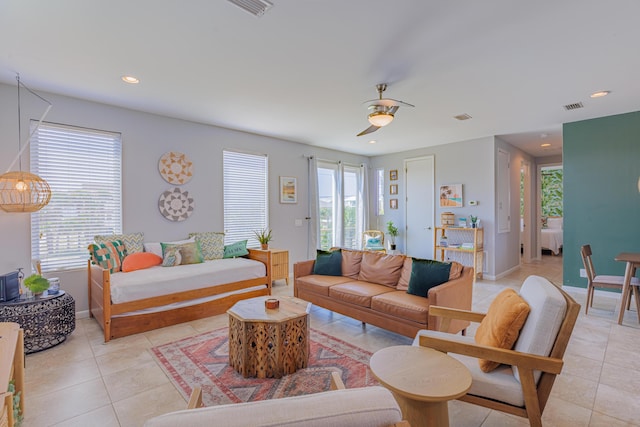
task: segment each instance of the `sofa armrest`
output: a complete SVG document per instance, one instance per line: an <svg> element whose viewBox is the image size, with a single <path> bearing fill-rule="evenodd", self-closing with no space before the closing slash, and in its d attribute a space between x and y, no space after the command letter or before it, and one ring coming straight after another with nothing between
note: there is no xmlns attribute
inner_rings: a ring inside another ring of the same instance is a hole
<svg viewBox="0 0 640 427"><path fill-rule="evenodd" d="M456 279L447 282L430 289L427 296L429 300L429 304L435 306L441 306L463 310L470 310L472 303L473 282L474 270L472 267L464 267L461 276ZM452 320L446 332L456 333L465 329L471 323L467 320L458 320ZM443 318L432 315L429 311L428 322L428 329L433 330L442 330L441 325Z"/></svg>
<svg viewBox="0 0 640 427"><path fill-rule="evenodd" d="M307 276L313 274L313 270L315 262L315 260L309 260L305 261L298 262L294 264L294 279L300 277Z"/></svg>

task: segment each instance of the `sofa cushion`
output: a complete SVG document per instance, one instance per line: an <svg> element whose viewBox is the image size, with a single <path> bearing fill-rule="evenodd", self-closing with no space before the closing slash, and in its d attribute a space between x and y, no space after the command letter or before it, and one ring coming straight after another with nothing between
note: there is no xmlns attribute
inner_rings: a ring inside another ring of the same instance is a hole
<svg viewBox="0 0 640 427"><path fill-rule="evenodd" d="M520 296L528 303L530 310L528 317L513 348L517 351L545 356L549 356L561 325L566 314L567 303L564 297L555 285L543 277L537 276L529 276L524 282L520 290ZM519 382L518 368L514 366L512 371ZM536 371L533 378L537 382L541 374L540 370Z"/></svg>
<svg viewBox="0 0 640 427"><path fill-rule="evenodd" d="M498 295L491 304L486 315L478 327L475 336L475 342L479 344L489 346L507 349L511 349L518 338L519 333L525 322L530 310L529 306L525 300L521 297L511 288L507 288L498 294ZM484 359L478 359L479 365L483 372L489 372L499 366L500 363Z"/></svg>
<svg viewBox="0 0 640 427"><path fill-rule="evenodd" d="M472 378L472 385L468 392L469 395L485 396L498 401L508 403L520 407L524 407L524 399L521 385L515 379L509 365L502 365L489 373L486 373L481 370L477 358L458 354L450 352L449 355L464 364L470 371ZM413 345L418 347L420 335L424 335L437 338L441 338L466 344L472 344L475 338L468 336L454 335L449 333L430 330L420 330L416 335Z"/></svg>
<svg viewBox="0 0 640 427"><path fill-rule="evenodd" d="M189 237L194 238L200 245L204 259L209 260L222 259L224 255L224 232L197 232L195 233L189 233Z"/></svg>
<svg viewBox="0 0 640 427"><path fill-rule="evenodd" d="M404 263L399 281L398 280L397 290L402 290L406 291L408 290L412 269L412 257L406 257ZM450 261L451 269L449 275L449 280L453 280L458 278L461 276L464 266L458 262L454 261Z"/></svg>
<svg viewBox="0 0 640 427"><path fill-rule="evenodd" d="M243 240L228 245L224 245L223 258L232 258L241 257L249 254L249 251L247 249L247 240Z"/></svg>
<svg viewBox="0 0 640 427"><path fill-rule="evenodd" d="M364 251L358 280L368 282L379 284L394 288L396 287L403 267L405 255L392 255L376 252Z"/></svg>
<svg viewBox="0 0 640 427"><path fill-rule="evenodd" d="M388 292L393 292L393 290L387 286L361 281L351 281L335 285L329 288L329 297L352 304L369 308L371 307L371 301L372 297Z"/></svg>
<svg viewBox="0 0 640 427"><path fill-rule="evenodd" d="M340 276L311 275L296 278L296 286L298 289L302 289L325 296L329 296L329 288L335 285L351 281L348 277Z"/></svg>
<svg viewBox="0 0 640 427"><path fill-rule="evenodd" d="M342 253L340 249L331 251L317 250L317 254L313 269L313 274L319 275L338 276L342 276Z"/></svg>
<svg viewBox="0 0 640 427"><path fill-rule="evenodd" d="M167 250L170 248L175 248L180 251L181 261L177 264L182 265L203 263L204 259L199 243L196 241L193 242L185 243L177 245L173 244L166 243L162 243L163 254L163 258L167 259L166 258Z"/></svg>
<svg viewBox="0 0 640 427"><path fill-rule="evenodd" d="M111 242L97 243L91 243L88 247L93 264L99 265L100 267L112 273L121 271L122 260L126 258L127 253L123 242L119 240L116 240Z"/></svg>
<svg viewBox="0 0 640 427"><path fill-rule="evenodd" d="M360 271L363 253L362 251L351 250L347 249L342 249L342 275L349 278L356 280L358 279Z"/></svg>
<svg viewBox="0 0 640 427"><path fill-rule="evenodd" d="M430 289L448 281L451 268L451 264L449 263L432 260L426 260L414 258L412 262L412 270L407 293L422 297L426 297Z"/></svg>
<svg viewBox="0 0 640 427"><path fill-rule="evenodd" d="M144 251L154 253L162 258L163 256L162 242L149 242L144 244ZM177 241L173 241L165 242L164 243L172 244L176 244L178 245L183 243L194 242L196 238L188 238L190 239L185 239Z"/></svg>
<svg viewBox="0 0 640 427"><path fill-rule="evenodd" d="M427 326L429 303L429 298L420 297L405 293L407 292L398 290L378 295L372 298L371 303L371 309L391 316L416 322Z"/></svg>
<svg viewBox="0 0 640 427"><path fill-rule="evenodd" d="M177 411L149 419L145 422L144 427L208 426L243 427L248 426L257 427L294 426L317 427L388 427L400 422L402 418L402 413L391 392L380 386L338 390L277 399L273 399L244 403L237 403Z"/></svg>
<svg viewBox="0 0 640 427"><path fill-rule="evenodd" d="M141 232L137 233L122 234L102 235L98 235L94 236L94 241L97 243L103 243L118 240L122 241L126 250L128 254L140 252L144 251L143 243L144 239L144 234Z"/></svg>
<svg viewBox="0 0 640 427"><path fill-rule="evenodd" d="M128 272L145 269L154 266L162 264L163 259L157 255L152 253L146 252L135 252L137 253L128 254L125 258L122 263L121 270L124 272Z"/></svg>

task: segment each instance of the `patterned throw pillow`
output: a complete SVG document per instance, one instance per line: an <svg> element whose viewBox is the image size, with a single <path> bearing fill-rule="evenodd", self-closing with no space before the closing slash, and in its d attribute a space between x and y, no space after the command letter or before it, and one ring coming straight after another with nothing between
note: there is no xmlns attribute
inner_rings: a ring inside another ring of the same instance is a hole
<svg viewBox="0 0 640 427"><path fill-rule="evenodd" d="M95 243L100 243L111 242L117 240L122 241L125 247L128 254L140 252L144 251L143 243L144 239L144 234L141 232L137 233L106 235L98 235L94 236Z"/></svg>
<svg viewBox="0 0 640 427"><path fill-rule="evenodd" d="M162 263L162 267L171 267L180 265L182 259L180 249L178 246L172 246L168 247L164 253L164 257Z"/></svg>
<svg viewBox="0 0 640 427"><path fill-rule="evenodd" d="M224 232L199 232L197 233L189 233L189 237L195 237L195 239L200 245L204 259L209 260L222 259L224 255Z"/></svg>
<svg viewBox="0 0 640 427"><path fill-rule="evenodd" d="M204 260L200 246L198 242L191 242L177 245L165 243L161 243L163 251L163 259L166 259L166 256L169 249L174 248L178 248L181 257L181 261L177 265L181 265L203 263Z"/></svg>
<svg viewBox="0 0 640 427"><path fill-rule="evenodd" d="M94 243L89 245L88 249L91 255L92 263L110 271L110 273L113 273L121 271L122 262L127 255L127 252L122 241L116 239L115 241L102 243Z"/></svg>
<svg viewBox="0 0 640 427"><path fill-rule="evenodd" d="M232 258L244 256L250 254L246 247L247 243L247 240L242 240L229 245L224 246L224 258Z"/></svg>

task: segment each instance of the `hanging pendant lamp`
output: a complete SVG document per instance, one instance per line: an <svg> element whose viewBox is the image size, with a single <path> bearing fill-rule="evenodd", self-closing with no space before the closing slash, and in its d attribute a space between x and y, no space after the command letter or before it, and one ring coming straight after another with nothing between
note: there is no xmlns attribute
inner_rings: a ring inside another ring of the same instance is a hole
<svg viewBox="0 0 640 427"><path fill-rule="evenodd" d="M0 209L9 212L35 212L41 209L48 204L51 198L51 191L50 187L46 181L37 175L26 171L22 171L21 156L24 151L28 146L32 137L42 122L52 106L50 102L33 92L21 82L19 75L16 76L18 91L18 154L4 174L0 176ZM20 91L22 85L26 90L48 104L48 106L46 110L24 144L21 144L21 124ZM19 171L10 171L18 160L19 162Z"/></svg>

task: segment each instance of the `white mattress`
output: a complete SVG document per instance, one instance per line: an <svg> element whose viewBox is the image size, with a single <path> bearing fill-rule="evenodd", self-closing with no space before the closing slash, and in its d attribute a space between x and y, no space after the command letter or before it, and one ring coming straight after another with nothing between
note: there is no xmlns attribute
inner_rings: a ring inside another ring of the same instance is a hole
<svg viewBox="0 0 640 427"><path fill-rule="evenodd" d="M230 258L208 261L203 263L168 267L157 266L146 269L126 273L122 272L111 274L111 295L112 303L117 304L184 291L198 289L250 279L263 277L267 274L265 265L261 262L244 258Z"/></svg>
<svg viewBox="0 0 640 427"><path fill-rule="evenodd" d="M563 245L563 229L548 228L541 230L541 248L551 250L556 256L559 252L559 250Z"/></svg>

